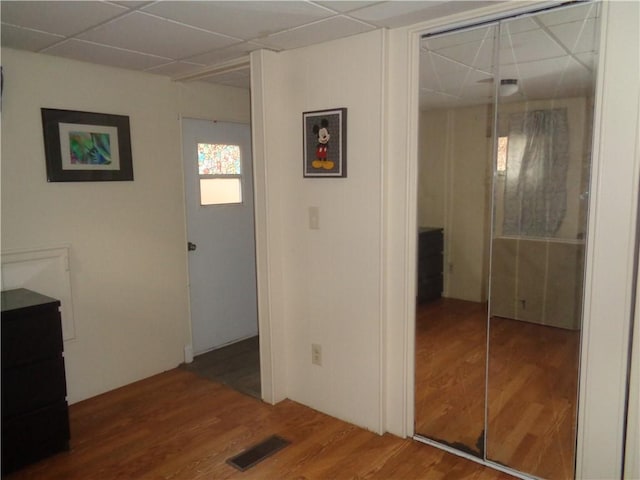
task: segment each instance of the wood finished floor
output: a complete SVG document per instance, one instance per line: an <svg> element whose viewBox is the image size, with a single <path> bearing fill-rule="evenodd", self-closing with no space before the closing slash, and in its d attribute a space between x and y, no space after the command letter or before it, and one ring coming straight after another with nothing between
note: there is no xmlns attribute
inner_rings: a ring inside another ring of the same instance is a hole
<svg viewBox="0 0 640 480"><path fill-rule="evenodd" d="M543 478L563 480L573 478L577 395L579 332L544 326L493 316L490 329L487 458L515 469ZM477 441L484 427L486 330L486 304L447 299L440 300L418 307L416 330L416 432L452 444L462 443L462 449L480 452Z"/></svg>
<svg viewBox="0 0 640 480"><path fill-rule="evenodd" d="M71 449L12 474L9 479L91 480L120 479L307 479L365 479L492 480L513 478L508 475L417 442L388 435L380 436L287 400L272 406L183 369L178 368L70 406ZM227 459L272 434L277 434L291 441L291 445L246 472L241 472L226 464Z"/></svg>

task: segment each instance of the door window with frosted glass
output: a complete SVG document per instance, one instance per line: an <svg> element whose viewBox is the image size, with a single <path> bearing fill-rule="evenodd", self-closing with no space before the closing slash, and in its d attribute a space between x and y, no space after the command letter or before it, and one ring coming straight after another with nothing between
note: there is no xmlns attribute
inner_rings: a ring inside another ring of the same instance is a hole
<svg viewBox="0 0 640 480"><path fill-rule="evenodd" d="M200 205L242 204L242 182L241 151L238 145L198 143L197 147L198 161L198 169L200 189Z"/></svg>

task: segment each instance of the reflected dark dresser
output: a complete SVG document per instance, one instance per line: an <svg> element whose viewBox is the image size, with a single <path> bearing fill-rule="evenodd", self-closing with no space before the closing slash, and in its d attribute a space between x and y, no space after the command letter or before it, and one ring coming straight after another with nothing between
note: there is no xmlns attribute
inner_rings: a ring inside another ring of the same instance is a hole
<svg viewBox="0 0 640 480"><path fill-rule="evenodd" d="M418 303L423 303L437 299L441 297L443 285L443 228L421 227L418 233L418 272L417 299Z"/></svg>
<svg viewBox="0 0 640 480"><path fill-rule="evenodd" d="M1 294L1 353L2 367L1 390L2 424L2 474L8 473L40 459L63 450L68 450L70 436L63 351L63 341L59 308L60 301L26 289L5 290Z"/></svg>

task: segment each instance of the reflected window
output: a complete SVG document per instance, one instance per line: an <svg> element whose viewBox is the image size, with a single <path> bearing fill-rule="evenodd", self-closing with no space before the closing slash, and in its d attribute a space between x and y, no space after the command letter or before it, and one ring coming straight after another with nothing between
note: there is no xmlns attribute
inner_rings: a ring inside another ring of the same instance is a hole
<svg viewBox="0 0 640 480"><path fill-rule="evenodd" d="M200 185L200 205L235 204L242 203L242 180L240 147L236 145L198 143L197 148L199 181Z"/></svg>
<svg viewBox="0 0 640 480"><path fill-rule="evenodd" d="M498 140L498 145L496 165L496 169L498 173L503 174L506 172L507 162L508 140L508 136L501 136Z"/></svg>
<svg viewBox="0 0 640 480"><path fill-rule="evenodd" d="M569 161L569 140L568 117L566 108L527 111L510 115L508 166L506 172L503 234L518 235L548 238L556 236L566 215L567 197L567 176Z"/></svg>

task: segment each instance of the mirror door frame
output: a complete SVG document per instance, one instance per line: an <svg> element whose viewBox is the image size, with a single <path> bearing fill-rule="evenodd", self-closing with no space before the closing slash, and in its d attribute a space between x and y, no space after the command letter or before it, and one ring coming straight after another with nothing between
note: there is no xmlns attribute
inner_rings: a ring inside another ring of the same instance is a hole
<svg viewBox="0 0 640 480"><path fill-rule="evenodd" d="M640 95L638 86L640 41L637 26L640 4L636 2L602 2L600 52L595 101L591 190L587 244L582 344L578 412L578 438L576 454L576 478L620 478L622 474L631 324L633 314L634 272L640 160L638 107ZM406 352L403 381L405 388L404 433L412 437L414 415L415 299L415 270L410 266L416 263L418 128L419 47L422 34L453 29L558 5L557 2L531 2L516 9L511 5L501 5L417 25L391 36L391 42L406 40L406 69L405 74L391 75L389 95L401 85L408 89L403 108L407 130L407 168L399 177L389 176L392 181L404 181L404 268L405 300L404 343ZM402 63L402 59L391 58L390 63Z"/></svg>

